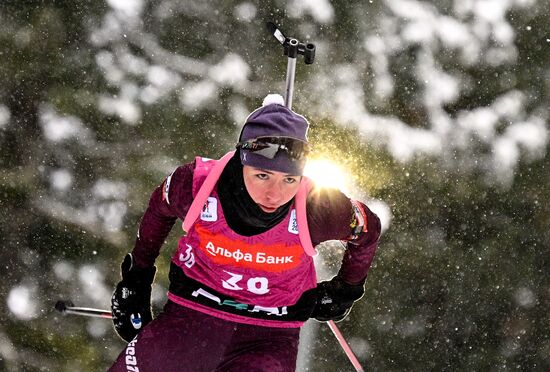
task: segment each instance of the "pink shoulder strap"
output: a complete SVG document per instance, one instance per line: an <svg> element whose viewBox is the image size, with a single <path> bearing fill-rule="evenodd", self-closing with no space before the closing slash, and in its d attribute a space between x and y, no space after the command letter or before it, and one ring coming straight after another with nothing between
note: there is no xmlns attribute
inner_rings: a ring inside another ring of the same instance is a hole
<svg viewBox="0 0 550 372"><path fill-rule="evenodd" d="M295 197L296 205L297 222L299 229L299 236L301 244L306 254L312 257L316 256L318 253L313 247L310 234L307 219L306 203L307 197L314 183L308 178L304 176L302 178L300 186L298 192Z"/></svg>
<svg viewBox="0 0 550 372"><path fill-rule="evenodd" d="M220 159L217 162L207 176L196 195L186 215L182 226L185 235L188 232L200 214L207 200L227 163L234 156L234 150L226 154ZM302 177L299 189L295 197L296 205L297 222L299 227L299 238L306 254L313 257L317 255L317 251L314 249L312 244L307 221L306 204L307 196L312 186L312 181L306 177Z"/></svg>
<svg viewBox="0 0 550 372"><path fill-rule="evenodd" d="M197 219L221 174L227 163L233 156L235 151L230 151L221 158L217 162L207 176L198 191L187 213L182 226L185 234L187 233Z"/></svg>

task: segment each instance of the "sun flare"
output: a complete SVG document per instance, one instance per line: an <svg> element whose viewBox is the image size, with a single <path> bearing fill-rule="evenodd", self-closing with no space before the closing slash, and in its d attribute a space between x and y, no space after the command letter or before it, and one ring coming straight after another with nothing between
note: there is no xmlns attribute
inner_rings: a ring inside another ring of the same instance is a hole
<svg viewBox="0 0 550 372"><path fill-rule="evenodd" d="M317 186L330 188L337 188L345 192L349 189L349 175L339 166L333 162L325 159L310 159L307 163L303 174L314 181Z"/></svg>

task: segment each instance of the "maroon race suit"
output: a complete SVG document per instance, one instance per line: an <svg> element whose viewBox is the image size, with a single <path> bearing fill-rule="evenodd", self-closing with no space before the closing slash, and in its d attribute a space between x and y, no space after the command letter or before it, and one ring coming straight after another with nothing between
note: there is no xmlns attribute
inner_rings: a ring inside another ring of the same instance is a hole
<svg viewBox="0 0 550 372"><path fill-rule="evenodd" d="M210 310L199 306L186 306L188 300L178 301L182 282L196 292L201 283L189 277L179 267L175 275L173 266L170 274L171 284L169 300L162 313L139 334L119 356L111 371L148 371L153 370L176 371L293 371L295 368L300 322L293 326L293 319L286 319L285 325L275 326L269 323L240 321L238 316L224 316ZM353 219L353 209L350 200L342 193L333 189L313 189L307 199L307 218L312 242L314 246L326 240L349 240L339 272L341 278L351 284L361 283L365 280L376 250L380 232L380 222L377 216L362 203L367 223L367 232L352 240L350 223ZM201 163L200 159L176 169L152 194L148 207L142 219L133 253L136 265L140 267L148 267L153 265L163 243L177 219L184 219L196 193L193 188L196 164ZM304 290L311 286L303 286Z"/></svg>

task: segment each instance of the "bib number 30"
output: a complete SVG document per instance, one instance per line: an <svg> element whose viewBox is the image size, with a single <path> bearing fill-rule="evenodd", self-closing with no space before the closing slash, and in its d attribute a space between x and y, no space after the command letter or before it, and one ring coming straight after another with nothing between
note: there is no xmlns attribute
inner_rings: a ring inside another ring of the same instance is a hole
<svg viewBox="0 0 550 372"><path fill-rule="evenodd" d="M256 294L261 295L265 294L269 292L268 283L268 279L264 277L251 277L246 282L246 290L252 293ZM239 285L243 279L243 275L233 273L224 270L228 275L229 273L230 278L226 280L222 280L222 286L227 289L232 290L243 290L244 288Z"/></svg>

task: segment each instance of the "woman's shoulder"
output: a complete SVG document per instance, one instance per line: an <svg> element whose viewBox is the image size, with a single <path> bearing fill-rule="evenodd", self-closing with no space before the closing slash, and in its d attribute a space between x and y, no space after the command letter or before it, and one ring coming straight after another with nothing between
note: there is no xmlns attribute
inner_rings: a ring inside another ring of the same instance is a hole
<svg viewBox="0 0 550 372"><path fill-rule="evenodd" d="M177 211L179 215L187 210L193 198L192 194L193 186L193 181L195 166L195 161L193 161L188 163L178 166L165 180L162 186L163 188L163 199Z"/></svg>
<svg viewBox="0 0 550 372"><path fill-rule="evenodd" d="M377 215L363 202L357 201L353 201L338 189L324 188L313 188L308 195L306 208L308 224L312 241L315 245L327 240L347 240L356 235L355 229L358 224L366 227L367 234L369 239L374 241L378 239L381 229L380 221Z"/></svg>
<svg viewBox="0 0 550 372"><path fill-rule="evenodd" d="M327 240L337 240L346 238L350 233L350 221L352 220L353 212L351 201L344 193L337 189L331 188L321 188L313 187L309 193L307 198L306 205L308 224L312 241L314 245Z"/></svg>
<svg viewBox="0 0 550 372"><path fill-rule="evenodd" d="M172 188L172 186L177 186L177 188L184 187L184 188L191 187L193 179L196 163L197 162L193 161L179 166L166 178L170 181L169 189L176 190L176 187Z"/></svg>

